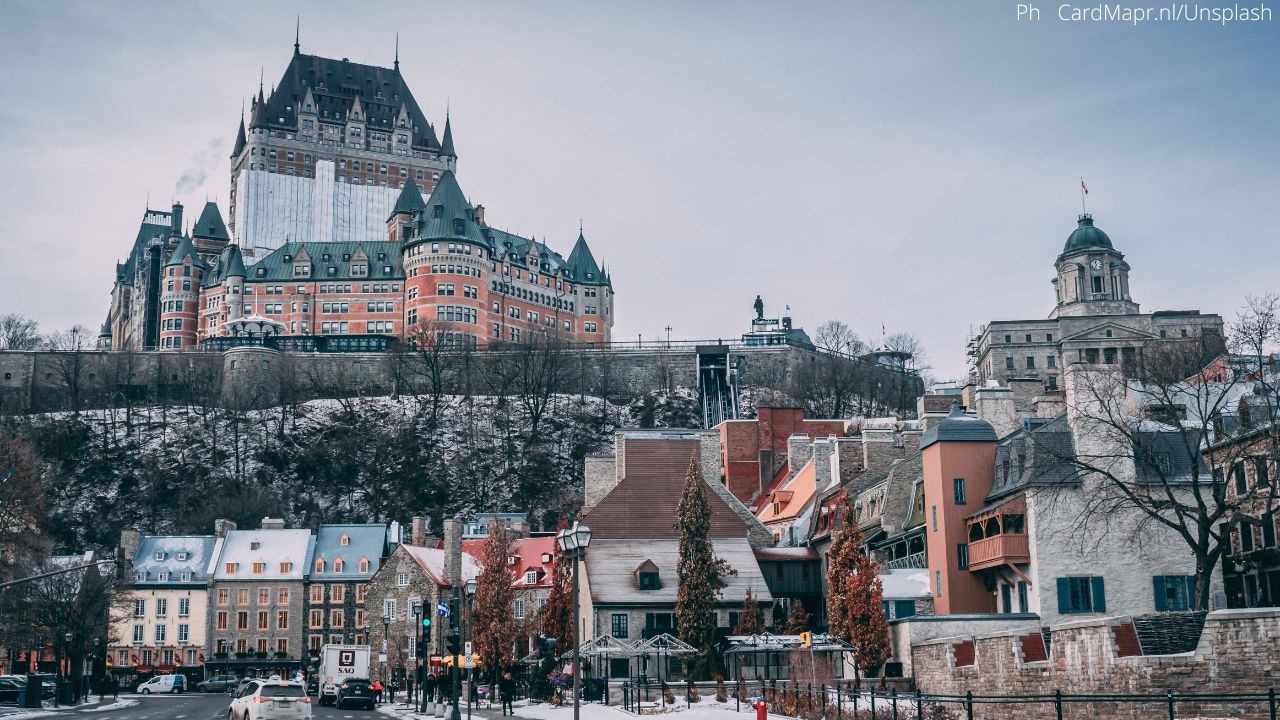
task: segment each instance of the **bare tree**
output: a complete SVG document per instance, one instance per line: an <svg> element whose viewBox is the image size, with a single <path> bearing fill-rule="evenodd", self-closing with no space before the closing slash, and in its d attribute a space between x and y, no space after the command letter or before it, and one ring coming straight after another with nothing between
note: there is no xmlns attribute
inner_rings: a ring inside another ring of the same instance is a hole
<svg viewBox="0 0 1280 720"><path fill-rule="evenodd" d="M68 402L73 412L78 414L81 408L85 381L88 372L86 358L87 353L94 348L90 331L84 325L76 325L67 330L56 332L48 338L46 345L48 349L54 351L52 362L57 369Z"/></svg>
<svg viewBox="0 0 1280 720"><path fill-rule="evenodd" d="M37 321L15 313L0 315L0 350L33 350L38 348L41 343Z"/></svg>
<svg viewBox="0 0 1280 720"><path fill-rule="evenodd" d="M1136 543L1151 541L1153 527L1183 541L1196 562L1194 608L1209 610L1211 578L1218 563L1231 549L1230 538L1222 529L1225 522L1261 523L1249 512L1261 500L1272 498L1273 479L1230 488L1226 477L1258 451L1252 446L1230 442L1238 426L1238 400L1261 396L1270 417L1275 417L1275 392L1257 386L1253 380L1266 374L1259 367L1215 372L1214 367L1239 363L1240 355L1222 356L1222 339L1209 334L1179 342L1153 344L1134 353L1121 365L1071 365L1066 380L1068 415L1075 443L1070 452L1041 448L1078 469L1085 484L1077 517L1080 527L1093 528L1087 535L1096 540L1113 531L1127 534ZM1233 328L1234 344L1241 348L1253 338L1276 338L1275 300L1246 308Z"/></svg>
<svg viewBox="0 0 1280 720"><path fill-rule="evenodd" d="M850 327L844 321L832 319L825 322L818 326L814 336L814 343L820 349L830 352L846 355L856 356L866 352L866 345Z"/></svg>
<svg viewBox="0 0 1280 720"><path fill-rule="evenodd" d="M14 420L6 418L0 426L0 475L0 550L7 562L0 562L0 579L11 579L6 575L16 569L28 567L42 549L46 534L46 504L45 482L40 461L32 444L25 433Z"/></svg>

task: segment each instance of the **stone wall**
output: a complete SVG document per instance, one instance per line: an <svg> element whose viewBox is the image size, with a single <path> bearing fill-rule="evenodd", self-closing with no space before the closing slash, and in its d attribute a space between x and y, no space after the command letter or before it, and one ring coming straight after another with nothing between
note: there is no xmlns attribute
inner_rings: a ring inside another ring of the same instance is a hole
<svg viewBox="0 0 1280 720"><path fill-rule="evenodd" d="M1195 652L1160 656L1133 654L1137 644L1125 641L1133 619L1124 615L1052 626L1046 659L1035 659L1041 630L1033 620L1012 621L1009 627L994 629L985 624L966 628L969 632L929 638L927 631L916 635L916 629L930 626L930 622L902 622L894 625L894 642L910 639L909 662L904 663L922 692L944 694L1052 694L1059 689L1063 694L1266 693L1280 682L1280 608L1217 611L1209 614ZM1163 702L1154 704L1066 705L1065 718L1100 716L1136 720L1164 716L1168 708ZM1270 717L1266 702L1242 702L1197 705L1178 703L1176 717L1212 716L1252 720ZM1051 718L1053 708L1042 705L976 705L974 718ZM937 629L963 629L962 621L931 623Z"/></svg>

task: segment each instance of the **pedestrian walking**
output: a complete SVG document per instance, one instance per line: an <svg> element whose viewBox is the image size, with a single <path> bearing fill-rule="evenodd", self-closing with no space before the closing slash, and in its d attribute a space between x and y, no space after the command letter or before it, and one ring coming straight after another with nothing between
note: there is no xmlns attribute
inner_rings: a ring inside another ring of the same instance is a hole
<svg viewBox="0 0 1280 720"><path fill-rule="evenodd" d="M509 714L514 716L514 711L512 706L514 690L514 682L510 671L504 671L499 679L498 688L501 696L502 708L502 715L505 716Z"/></svg>
<svg viewBox="0 0 1280 720"><path fill-rule="evenodd" d="M407 676L405 679L406 699L406 703L411 703L413 699L413 680L412 676Z"/></svg>
<svg viewBox="0 0 1280 720"><path fill-rule="evenodd" d="M375 680L370 689L374 692L376 704L382 704L382 696L384 687L379 680Z"/></svg>

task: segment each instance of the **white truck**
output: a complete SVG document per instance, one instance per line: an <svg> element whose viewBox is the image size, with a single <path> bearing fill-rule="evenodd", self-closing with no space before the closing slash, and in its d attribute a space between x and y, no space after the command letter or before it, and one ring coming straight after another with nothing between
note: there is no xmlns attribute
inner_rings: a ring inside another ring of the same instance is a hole
<svg viewBox="0 0 1280 720"><path fill-rule="evenodd" d="M338 688L344 680L356 678L367 679L369 675L370 648L366 645L327 644L322 647L318 683L318 701L323 704L334 703Z"/></svg>

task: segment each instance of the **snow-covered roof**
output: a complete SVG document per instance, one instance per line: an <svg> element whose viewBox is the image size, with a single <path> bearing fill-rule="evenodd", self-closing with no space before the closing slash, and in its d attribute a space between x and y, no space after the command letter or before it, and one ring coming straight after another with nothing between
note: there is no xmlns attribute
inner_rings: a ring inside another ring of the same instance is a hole
<svg viewBox="0 0 1280 720"><path fill-rule="evenodd" d="M410 545L402 545L407 554L412 558L437 585L448 586L445 576L445 557L446 551L440 548L425 547ZM481 570L480 566L470 554L463 552L461 574L463 582L477 577Z"/></svg>
<svg viewBox="0 0 1280 720"><path fill-rule="evenodd" d="M320 526L306 563L312 580L342 580L369 579L377 570L387 543L388 527L381 524L325 524ZM316 574L315 559L324 559L324 573ZM333 572L334 562L337 558L342 560L342 574ZM367 572L361 573L359 561L363 558L369 561Z"/></svg>
<svg viewBox="0 0 1280 720"><path fill-rule="evenodd" d="M307 570L306 562L314 541L309 529L271 529L267 530L239 530L230 532L222 541L213 576L217 580L249 580L253 579L302 580ZM238 565L234 574L227 574L227 563L234 563ZM262 572L254 573L254 563L263 563ZM281 563L289 563L288 572L282 572Z"/></svg>
<svg viewBox="0 0 1280 720"><path fill-rule="evenodd" d="M674 604L677 590L676 573L679 539L593 539L585 556L585 564L593 602L600 604ZM713 538L711 542L716 556L725 560L738 574L720 577L725 585L720 603L742 603L749 586L758 602L765 603L773 600L749 542L746 538ZM647 560L657 566L661 587L655 590L640 590L635 575L637 568Z"/></svg>
<svg viewBox="0 0 1280 720"><path fill-rule="evenodd" d="M189 584L204 584L208 579L209 564L215 545L215 538L211 536L145 536L140 539L137 551L132 559L135 575L134 582L140 583Z"/></svg>

